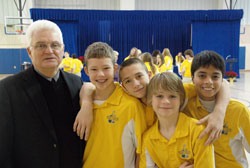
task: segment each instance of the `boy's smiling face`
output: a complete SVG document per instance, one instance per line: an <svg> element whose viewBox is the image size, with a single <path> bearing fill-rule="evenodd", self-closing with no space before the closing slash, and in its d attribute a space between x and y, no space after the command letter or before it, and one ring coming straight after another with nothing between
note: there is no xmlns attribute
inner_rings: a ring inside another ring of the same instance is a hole
<svg viewBox="0 0 250 168"><path fill-rule="evenodd" d="M193 75L192 80L196 88L198 94L201 99L208 101L214 100L216 95L220 89L223 81L222 72L218 69L217 69L213 66L211 65L207 67L201 67L194 72L194 77Z"/></svg>
<svg viewBox="0 0 250 168"><path fill-rule="evenodd" d="M111 59L109 58L92 58L88 60L88 67L84 69L86 73L89 77L91 82L95 85L97 89L101 90L108 89L108 88L113 86L114 75L116 70L116 66L115 68L114 66Z"/></svg>
<svg viewBox="0 0 250 168"><path fill-rule="evenodd" d="M121 72L120 70L121 82L122 80L122 85L127 93L137 98L145 98L146 96L147 90L147 86L149 83L149 76L143 66L138 63L136 63L123 68Z"/></svg>

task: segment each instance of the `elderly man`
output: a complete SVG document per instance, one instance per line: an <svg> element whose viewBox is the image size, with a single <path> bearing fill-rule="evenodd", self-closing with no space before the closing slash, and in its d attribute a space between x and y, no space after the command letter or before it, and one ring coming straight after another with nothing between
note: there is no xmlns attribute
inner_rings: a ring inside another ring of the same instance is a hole
<svg viewBox="0 0 250 168"><path fill-rule="evenodd" d="M59 70L59 66L62 60L64 52L64 45L61 31L57 25L52 22L45 20L42 20L32 23L27 31L28 46L27 51L32 61L33 66L29 69L0 81L0 168L78 168L82 167L82 160L85 144L85 142L80 140L72 130L75 117L80 108L79 101L79 94L82 84L82 80L75 75Z"/></svg>

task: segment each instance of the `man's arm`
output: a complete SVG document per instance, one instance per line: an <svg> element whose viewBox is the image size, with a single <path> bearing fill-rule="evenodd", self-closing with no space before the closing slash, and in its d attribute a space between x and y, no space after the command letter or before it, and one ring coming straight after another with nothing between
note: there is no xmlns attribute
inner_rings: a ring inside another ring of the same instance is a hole
<svg viewBox="0 0 250 168"><path fill-rule="evenodd" d="M222 86L216 97L216 104L214 109L213 112L208 115L197 122L197 124L203 124L207 122L207 125L205 129L201 134L199 137L200 139L204 136L210 132L210 133L209 137L205 143L205 145L210 145L218 139L221 135L222 129L223 131L223 126L226 109L230 100L231 96L230 87L228 82L224 79L223 78Z"/></svg>
<svg viewBox="0 0 250 168"><path fill-rule="evenodd" d="M80 96L81 108L76 117L73 127L74 132L77 132L77 135L80 136L81 139L83 139L83 136L85 133L85 137L84 139L87 140L89 136L92 122L93 122L93 97L95 90L95 86L91 83L84 83L84 84L81 89L79 96Z"/></svg>
<svg viewBox="0 0 250 168"><path fill-rule="evenodd" d="M10 166L12 162L11 157L12 148L13 138L13 129L11 111L11 106L9 97L6 90L3 85L4 84L0 83L0 167L8 167Z"/></svg>

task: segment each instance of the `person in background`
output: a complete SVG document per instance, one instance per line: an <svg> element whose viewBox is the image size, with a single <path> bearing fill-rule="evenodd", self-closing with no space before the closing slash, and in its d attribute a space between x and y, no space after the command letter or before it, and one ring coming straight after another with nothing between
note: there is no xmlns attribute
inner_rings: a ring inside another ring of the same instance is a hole
<svg viewBox="0 0 250 168"><path fill-rule="evenodd" d="M157 55L157 68L159 73L161 73L167 71L167 66L166 68L164 56L160 53Z"/></svg>
<svg viewBox="0 0 250 168"><path fill-rule="evenodd" d="M156 167L163 168L167 167L176 168L187 162L192 163L195 168L214 168L214 155L212 145L206 146L204 144L207 138L207 135L201 139L198 138L205 127L202 125L196 125L197 120L191 118L180 112L180 109L184 103L185 99L185 92L182 81L175 73L167 72L162 72L164 73L157 74L151 79L148 88L147 102L151 104L157 117L157 122L143 134L142 147L142 154L141 154L139 167L142 168Z"/></svg>
<svg viewBox="0 0 250 168"><path fill-rule="evenodd" d="M70 56L69 52L65 51L64 55L65 57L62 61L61 66L60 64L61 69L62 67L64 71L67 72L71 73L72 71L72 67L71 69L72 65L72 62L73 60Z"/></svg>
<svg viewBox="0 0 250 168"><path fill-rule="evenodd" d="M173 58L171 54L169 49L168 48L164 48L163 52L162 53L163 57L164 55L165 64L167 69L168 70L166 71L173 72Z"/></svg>
<svg viewBox="0 0 250 168"><path fill-rule="evenodd" d="M130 51L129 57L128 55L124 60L124 61L130 58L137 58L138 57L137 52L138 54L137 49L136 47L133 47Z"/></svg>
<svg viewBox="0 0 250 168"><path fill-rule="evenodd" d="M215 158L215 162L216 168L248 168L248 162L246 157L245 150L250 154L250 112L247 106L237 100L231 99L226 109L224 123L221 137L216 141L214 143ZM191 68L192 80L195 86L198 95L190 99L184 111L192 117L198 119L205 117L211 113L214 109L215 103L217 99L219 90L221 89L224 75L225 71L225 63L223 57L217 53L213 51L202 51L195 56L193 60ZM186 92L189 93L191 89L187 89L193 84L184 84L187 88Z"/></svg>
<svg viewBox="0 0 250 168"><path fill-rule="evenodd" d="M156 66L157 62L157 58L156 58L159 53L161 53L161 51L159 50L155 50L152 52L153 62ZM164 62L165 62L165 61L164 60Z"/></svg>
<svg viewBox="0 0 250 168"><path fill-rule="evenodd" d="M72 130L75 117L80 108L79 99L79 92L83 83L81 79L75 75L67 73L58 68L62 60L64 52L64 46L62 33L60 29L55 23L45 20L39 20L32 23L29 27L26 34L28 47L27 51L32 62L33 66L19 73L4 79L0 81L0 160L0 168L7 168L81 168L83 164L83 154L85 145L85 141L80 140L77 135Z"/></svg>
<svg viewBox="0 0 250 168"><path fill-rule="evenodd" d="M158 74L158 70L156 66L153 62L153 59L151 54L147 52L145 53L143 53L142 58L142 60L146 66L149 72L151 72L152 76L154 76L157 72Z"/></svg>
<svg viewBox="0 0 250 168"><path fill-rule="evenodd" d="M71 73L72 73L80 77L81 77L81 72L83 68L82 60L81 62L77 57L76 59L76 54L72 54L72 58L73 58L71 66Z"/></svg>
<svg viewBox="0 0 250 168"><path fill-rule="evenodd" d="M119 53L118 52L114 50L115 60L115 62L117 66L117 70L114 76L114 81L120 83L119 76L119 67L120 67L118 63L117 64Z"/></svg>
<svg viewBox="0 0 250 168"><path fill-rule="evenodd" d="M182 64L181 65L180 70L182 77L183 84L184 83L192 83L191 72L191 66L194 55L193 51L191 49L187 49L184 53L184 54L186 58Z"/></svg>
<svg viewBox="0 0 250 168"><path fill-rule="evenodd" d="M175 64L178 68L178 72L180 76L181 75L180 70L181 65L182 63L185 59L183 55L182 56L182 52L178 52L178 53L175 58Z"/></svg>

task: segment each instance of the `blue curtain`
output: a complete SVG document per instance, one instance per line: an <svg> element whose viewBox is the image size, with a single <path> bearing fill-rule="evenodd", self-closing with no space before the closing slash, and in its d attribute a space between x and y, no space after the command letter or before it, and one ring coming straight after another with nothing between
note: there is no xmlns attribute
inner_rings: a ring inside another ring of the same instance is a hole
<svg viewBox="0 0 250 168"><path fill-rule="evenodd" d="M240 22L239 20L237 21L208 21L210 22L200 21L194 22L192 28L193 26L193 49L195 53L197 53L204 50L212 50L217 52L224 57L225 61L227 57L229 59L235 58L239 61L239 36ZM238 61L237 63L233 63L233 71L237 72L239 75L239 66ZM229 71L229 67L230 67L229 63L226 62L226 71Z"/></svg>
<svg viewBox="0 0 250 168"><path fill-rule="evenodd" d="M34 9L29 10L31 11L31 17L33 20L46 19L56 22L63 30L66 48L71 52L76 52L78 56L83 55L87 46L94 42L99 41L106 42L119 52L119 56L118 63L121 63L125 57L129 54L131 48L136 47L142 50L142 52L151 52L155 49L163 50L165 48L169 48L174 57L179 51L183 52L187 49L192 48L191 39L191 24L202 22L206 23L213 22L220 30L222 25L223 25L223 29L229 29L228 26L238 28L243 14L243 10L222 10L172 11L118 11L96 10L75 10L53 9ZM226 37L226 40L235 41L235 45L225 43L225 48L230 48L235 57L238 56L236 52L239 47L239 33L236 31L231 31L230 37ZM203 28L198 30L202 35ZM195 37L200 38L192 34L193 42ZM225 22L230 23L226 25L221 24ZM208 49L205 44L203 49ZM195 48L195 52L201 49ZM214 26L209 27L212 31ZM215 38L220 38L220 36L216 36ZM193 33L197 33L197 31L193 31Z"/></svg>

